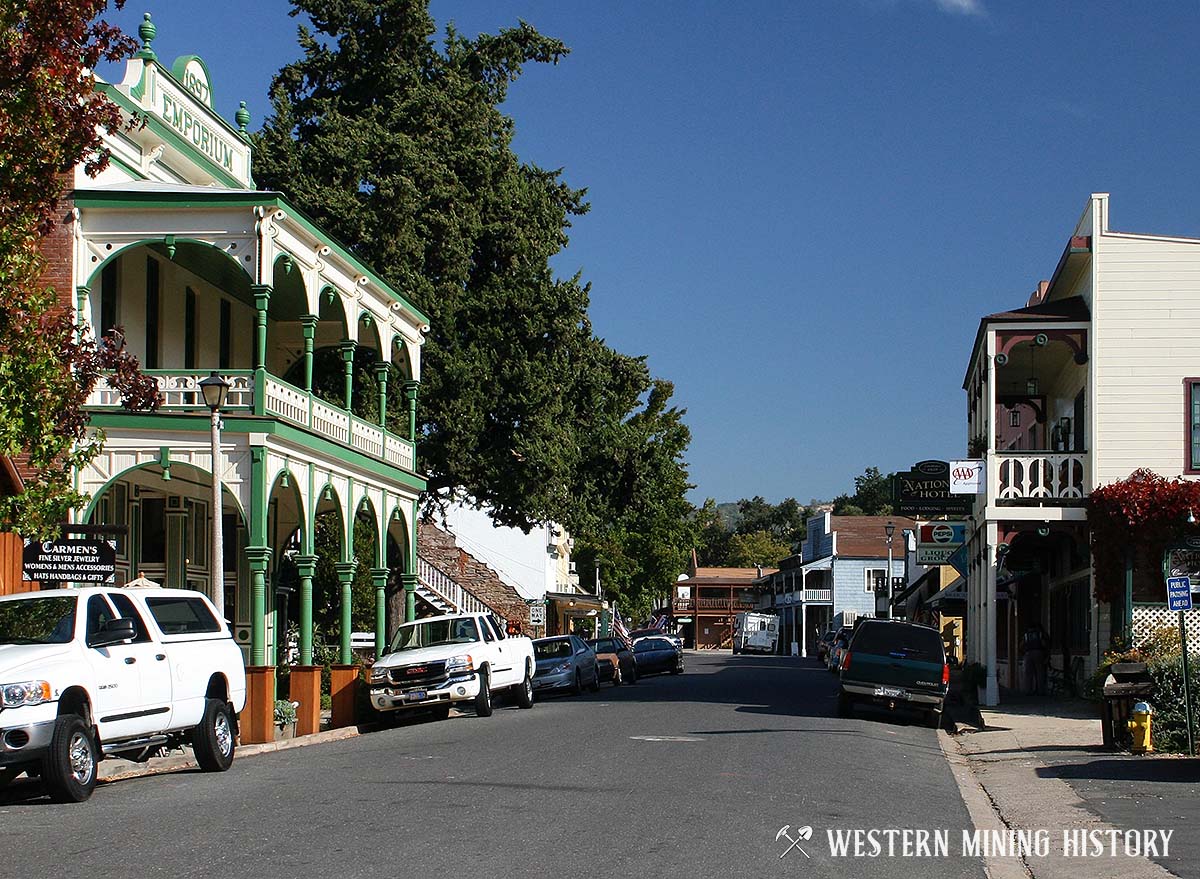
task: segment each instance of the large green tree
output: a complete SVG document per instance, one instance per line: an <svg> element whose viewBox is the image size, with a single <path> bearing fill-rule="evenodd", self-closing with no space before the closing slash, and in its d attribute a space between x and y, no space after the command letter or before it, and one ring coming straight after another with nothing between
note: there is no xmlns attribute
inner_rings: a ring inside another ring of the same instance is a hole
<svg viewBox="0 0 1200 879"><path fill-rule="evenodd" d="M566 243L571 218L587 210L582 191L567 186L557 173L520 161L511 148L513 122L498 109L524 64L555 62L568 52L564 45L526 24L469 40L450 27L440 47L433 42L434 24L425 3L414 0L293 0L294 11L308 16L313 27L299 29L303 57L282 69L272 85L273 114L256 138L256 177L261 185L284 191L430 315L432 330L425 346L419 451L432 493L462 492L488 505L498 523L522 526L563 515L572 503L571 486L579 455L570 394L594 344L587 316L588 289L578 278L558 279L548 262Z"/></svg>
<svg viewBox="0 0 1200 879"><path fill-rule="evenodd" d="M892 486L894 474L882 475L878 467L866 467L862 474L855 477L855 495L844 494L835 499L833 513L837 515L889 515L892 511Z"/></svg>
<svg viewBox="0 0 1200 879"><path fill-rule="evenodd" d="M113 370L112 384L122 390L127 407L148 409L158 403L154 383L138 372L136 361L125 351L121 332L115 331L98 344L84 333L72 309L60 303L73 299L73 290L56 290L44 281L42 245L61 220L59 200L77 164L93 175L106 168L110 155L102 148L101 131L116 131L123 123L117 107L95 89L89 71L102 60L116 61L131 54L137 44L97 17L108 7L106 0L11 0L0 4L0 299L0 456L22 456L29 472L22 494L0 500L0 521L28 536L50 536L86 498L73 488L72 473L99 453L100 436L88 433L88 416L82 407L102 370Z"/></svg>

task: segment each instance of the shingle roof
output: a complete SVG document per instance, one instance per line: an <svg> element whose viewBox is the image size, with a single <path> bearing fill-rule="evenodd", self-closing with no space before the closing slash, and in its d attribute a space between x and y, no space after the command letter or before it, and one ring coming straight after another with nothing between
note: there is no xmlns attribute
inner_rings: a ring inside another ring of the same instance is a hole
<svg viewBox="0 0 1200 879"><path fill-rule="evenodd" d="M840 558L887 558L888 548L884 529L887 522L891 521L895 527L892 546L893 558L905 558L905 545L902 535L904 529L915 529L915 522L909 518L894 516L831 516L830 530L836 533L836 555Z"/></svg>

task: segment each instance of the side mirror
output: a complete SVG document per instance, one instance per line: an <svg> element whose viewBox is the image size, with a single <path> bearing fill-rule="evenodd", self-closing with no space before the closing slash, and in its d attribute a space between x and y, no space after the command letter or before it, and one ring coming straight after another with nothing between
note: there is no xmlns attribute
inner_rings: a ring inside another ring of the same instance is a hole
<svg viewBox="0 0 1200 879"><path fill-rule="evenodd" d="M117 618L109 621L102 625L98 632L94 633L88 640L88 647L93 648L106 647L136 638L136 628L133 620L126 618Z"/></svg>

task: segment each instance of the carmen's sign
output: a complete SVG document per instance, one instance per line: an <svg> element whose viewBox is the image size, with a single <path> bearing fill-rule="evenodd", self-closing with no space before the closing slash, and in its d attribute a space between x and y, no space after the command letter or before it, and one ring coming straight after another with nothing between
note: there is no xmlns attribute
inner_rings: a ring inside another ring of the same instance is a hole
<svg viewBox="0 0 1200 879"><path fill-rule="evenodd" d="M65 582L98 584L115 583L115 544L111 542L91 540L63 540L44 542L37 542L26 539L23 545L23 575L26 580L41 582Z"/></svg>
<svg viewBox="0 0 1200 879"><path fill-rule="evenodd" d="M971 514L974 498L970 495L956 495L951 493L951 476L949 462L929 460L916 463L910 471L895 473L893 485L893 501L894 511L897 515L915 518L924 518L947 515L964 516Z"/></svg>

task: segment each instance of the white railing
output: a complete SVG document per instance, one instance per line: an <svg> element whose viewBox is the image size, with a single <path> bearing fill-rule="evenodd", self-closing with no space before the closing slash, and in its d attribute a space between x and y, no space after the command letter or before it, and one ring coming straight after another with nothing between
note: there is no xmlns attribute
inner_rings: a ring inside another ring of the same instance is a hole
<svg viewBox="0 0 1200 879"><path fill-rule="evenodd" d="M312 422L310 426L313 431L344 445L349 445L351 416L345 411L335 408L313 398L311 404Z"/></svg>
<svg viewBox="0 0 1200 879"><path fill-rule="evenodd" d="M385 436L384 457L387 462L395 466L410 470L414 470L414 451L412 443L389 434Z"/></svg>
<svg viewBox="0 0 1200 879"><path fill-rule="evenodd" d="M372 457L379 458L384 457L384 443L385 431L357 418L351 418L351 444L353 448Z"/></svg>
<svg viewBox="0 0 1200 879"><path fill-rule="evenodd" d="M199 383L210 375L210 371L172 371L143 370L145 374L153 378L158 386L160 408L184 408L207 409ZM230 385L224 410L247 410L253 408L254 388L253 374L245 371L223 373L222 377ZM85 405L106 408L120 407L123 403L120 391L112 386L107 375L100 375Z"/></svg>
<svg viewBox="0 0 1200 879"><path fill-rule="evenodd" d="M266 411L270 413L303 426L308 426L309 416L309 396L302 391L290 385L269 378L265 384L265 403Z"/></svg>
<svg viewBox="0 0 1200 879"><path fill-rule="evenodd" d="M804 592L804 601L809 602L832 601L832 589L806 589Z"/></svg>
<svg viewBox="0 0 1200 879"><path fill-rule="evenodd" d="M993 485L996 501L1070 501L1083 500L1087 494L1089 457L1086 452L1063 453L1035 452L1008 452L995 454Z"/></svg>
<svg viewBox="0 0 1200 879"><path fill-rule="evenodd" d="M470 613L493 613L492 609L479 598L462 587L450 577L423 557L418 556L417 565L418 584L423 585L448 604L455 612Z"/></svg>

